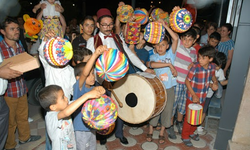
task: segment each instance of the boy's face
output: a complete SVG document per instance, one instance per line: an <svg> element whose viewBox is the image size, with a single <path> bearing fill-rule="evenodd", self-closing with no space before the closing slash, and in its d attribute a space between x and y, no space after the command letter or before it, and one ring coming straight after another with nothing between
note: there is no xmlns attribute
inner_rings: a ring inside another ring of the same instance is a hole
<svg viewBox="0 0 250 150"><path fill-rule="evenodd" d="M218 45L219 41L213 38L209 38L208 40L208 44L213 47L214 47L214 48Z"/></svg>
<svg viewBox="0 0 250 150"><path fill-rule="evenodd" d="M209 58L208 56L203 56L199 54L199 59L198 60L200 65L206 69L207 69L208 66L211 61L212 63L213 58Z"/></svg>
<svg viewBox="0 0 250 150"><path fill-rule="evenodd" d="M88 19L84 21L83 26L83 33L87 35L91 36L94 30L95 26L95 24L93 20L90 20Z"/></svg>
<svg viewBox="0 0 250 150"><path fill-rule="evenodd" d="M207 29L207 33L209 37L213 32L215 32L216 31L214 27L212 26L211 26Z"/></svg>
<svg viewBox="0 0 250 150"><path fill-rule="evenodd" d="M52 109L50 110L55 111L60 111L64 109L68 106L68 99L64 94L63 90L59 90L61 91L58 91L57 96L57 103L53 105L51 105L52 107Z"/></svg>
<svg viewBox="0 0 250 150"><path fill-rule="evenodd" d="M181 42L182 40L183 45L185 48L189 48L192 47L192 46L195 42L196 41L193 37L189 36L183 36L185 37L181 37Z"/></svg>
<svg viewBox="0 0 250 150"><path fill-rule="evenodd" d="M161 56L161 55L165 55L167 48L168 50L169 44L167 43L168 42L164 40L159 43L155 45L156 52Z"/></svg>
<svg viewBox="0 0 250 150"><path fill-rule="evenodd" d="M216 68L215 66L215 69L218 70L222 67L215 64Z"/></svg>
<svg viewBox="0 0 250 150"><path fill-rule="evenodd" d="M87 86L91 86L95 84L95 80L94 69L91 69L91 70L87 78L86 79L86 84Z"/></svg>

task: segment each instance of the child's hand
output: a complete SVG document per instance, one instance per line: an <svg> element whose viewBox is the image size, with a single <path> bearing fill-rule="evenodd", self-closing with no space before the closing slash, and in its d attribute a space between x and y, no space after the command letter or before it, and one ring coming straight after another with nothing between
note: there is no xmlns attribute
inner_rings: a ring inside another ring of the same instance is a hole
<svg viewBox="0 0 250 150"><path fill-rule="evenodd" d="M125 5L126 4L122 1L118 3L118 7L121 6Z"/></svg>
<svg viewBox="0 0 250 150"><path fill-rule="evenodd" d="M46 8L46 4L44 2L43 4L42 2L41 7L42 10Z"/></svg>
<svg viewBox="0 0 250 150"><path fill-rule="evenodd" d="M193 98L193 102L195 103L199 103L200 101L199 102L199 98L196 94L192 96Z"/></svg>
<svg viewBox="0 0 250 150"><path fill-rule="evenodd" d="M98 56L102 54L103 54L104 51L108 50L107 46L105 45L101 45L98 47L97 48L95 51L95 54L99 55Z"/></svg>
<svg viewBox="0 0 250 150"><path fill-rule="evenodd" d="M175 6L172 10L172 11L179 10L181 8L179 6Z"/></svg>
<svg viewBox="0 0 250 150"><path fill-rule="evenodd" d="M174 66L171 64L170 70L171 70L173 76L176 77L178 73L177 72Z"/></svg>
<svg viewBox="0 0 250 150"><path fill-rule="evenodd" d="M89 98L98 98L104 94L105 93L105 89L101 86L96 86L98 87L94 87L90 92L90 96L92 96Z"/></svg>
<svg viewBox="0 0 250 150"><path fill-rule="evenodd" d="M189 71L194 64L193 62L188 66L188 69Z"/></svg>
<svg viewBox="0 0 250 150"><path fill-rule="evenodd" d="M76 34L77 33L72 33L71 36L71 41L72 41L77 37Z"/></svg>
<svg viewBox="0 0 250 150"><path fill-rule="evenodd" d="M211 86L211 88L214 92L215 91L218 89L218 82L214 82Z"/></svg>
<svg viewBox="0 0 250 150"><path fill-rule="evenodd" d="M132 16L128 19L128 22L134 22L136 19L134 15Z"/></svg>
<svg viewBox="0 0 250 150"><path fill-rule="evenodd" d="M149 69L149 68L144 71L151 74L155 74L155 71L153 69Z"/></svg>
<svg viewBox="0 0 250 150"><path fill-rule="evenodd" d="M157 21L157 22L163 24L161 25L165 25L165 21L164 23L163 19L159 18Z"/></svg>
<svg viewBox="0 0 250 150"><path fill-rule="evenodd" d="M43 41L47 41L52 38L55 37L56 34L55 34L54 30L51 30L47 33L46 33L44 38Z"/></svg>

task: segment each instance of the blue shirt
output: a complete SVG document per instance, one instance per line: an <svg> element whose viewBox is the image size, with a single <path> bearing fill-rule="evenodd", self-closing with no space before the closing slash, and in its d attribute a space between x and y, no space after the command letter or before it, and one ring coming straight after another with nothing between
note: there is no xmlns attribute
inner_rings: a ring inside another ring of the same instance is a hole
<svg viewBox="0 0 250 150"><path fill-rule="evenodd" d="M73 114L73 122L74 130L77 131L90 131L91 128L86 124L84 122L82 118L81 110L83 105L79 107ZM85 81L84 83L81 90L79 88L79 80L77 80L73 87L74 90L73 95L73 101L76 100L84 94L92 90L92 89L94 87L88 88L84 85L87 83Z"/></svg>
<svg viewBox="0 0 250 150"><path fill-rule="evenodd" d="M157 77L159 77L159 78L163 83L164 84L166 89L168 89L176 85L177 84L176 79L176 77L173 77L172 72L171 73L170 67L165 67L163 68L156 68L154 69L156 73ZM158 53L150 56L150 61L159 62L171 63L173 65L175 59L175 55L172 51L172 48L171 48L167 51L166 51L165 55L160 56Z"/></svg>
<svg viewBox="0 0 250 150"><path fill-rule="evenodd" d="M231 38L230 40L224 42L220 42L217 47L219 52L223 52L227 57L228 55L228 51L234 49L234 42Z"/></svg>

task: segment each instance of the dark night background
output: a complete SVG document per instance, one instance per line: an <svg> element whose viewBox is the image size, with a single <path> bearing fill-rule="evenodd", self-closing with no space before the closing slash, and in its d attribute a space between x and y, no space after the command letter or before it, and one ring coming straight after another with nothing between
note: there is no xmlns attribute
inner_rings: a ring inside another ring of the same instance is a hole
<svg viewBox="0 0 250 150"><path fill-rule="evenodd" d="M85 15L92 15L96 14L97 10L101 8L106 8L110 9L114 17L116 15L116 11L119 1L120 0L60 0L61 3L65 10L63 14L64 15L67 22L71 20L73 18L77 18L79 22ZM155 5L153 6L159 7L166 11L170 13L173 7L177 5L181 6L182 2L182 0L135 0L135 7L138 7L145 8L148 10L150 9L150 5ZM201 19L213 21L215 20L215 15L213 14L217 11L214 11L219 8L218 4L214 3L212 3L205 8L201 9L198 10L198 19ZM19 0L20 6L21 4L21 9L19 15L20 16L21 16L26 13L35 18L35 14L31 11L34 6L34 5L38 4L40 0ZM124 0L122 1L126 4L132 5L130 0Z"/></svg>

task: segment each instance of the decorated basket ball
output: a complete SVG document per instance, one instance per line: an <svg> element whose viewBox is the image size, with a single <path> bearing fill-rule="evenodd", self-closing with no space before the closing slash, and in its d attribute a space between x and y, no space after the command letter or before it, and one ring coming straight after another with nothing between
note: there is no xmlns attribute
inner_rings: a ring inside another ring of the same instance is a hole
<svg viewBox="0 0 250 150"><path fill-rule="evenodd" d="M128 61L125 55L121 52L119 50L110 48L109 50L104 52L97 60L95 66L97 75L102 78L109 82L116 81L120 79L125 76L129 68L129 66Z"/></svg>
<svg viewBox="0 0 250 150"><path fill-rule="evenodd" d="M37 34L39 33L43 26L43 24L42 20L38 20L34 18L30 18L30 16L26 14L22 16L24 17L23 18L25 22L24 24L25 34L26 37L31 39L32 40L36 40L38 38Z"/></svg>
<svg viewBox="0 0 250 150"><path fill-rule="evenodd" d="M139 43L140 31L141 24L136 22L127 22L126 26L125 41L126 43L131 44L137 44Z"/></svg>
<svg viewBox="0 0 250 150"><path fill-rule="evenodd" d="M63 66L67 64L71 59L73 55L73 52L71 43L67 40L60 37L55 37L57 38L51 38L49 41L48 40L44 46L44 56L48 63L55 66Z"/></svg>
<svg viewBox="0 0 250 150"><path fill-rule="evenodd" d="M188 30L192 25L192 17L191 13L187 10L183 8L182 9L178 9L172 12L171 12L169 21L170 23L170 27L171 25L172 30L176 31L174 32L182 33Z"/></svg>
<svg viewBox="0 0 250 150"><path fill-rule="evenodd" d="M82 113L82 117L85 123L89 125L91 128L99 130L106 129L113 125L117 118L117 106L113 99L112 99L106 95L102 95L100 98L96 99L88 100L88 101L84 103L81 113Z"/></svg>
<svg viewBox="0 0 250 150"><path fill-rule="evenodd" d="M119 18L120 21L124 23L126 23L131 16L133 16L134 11L132 7L129 5L121 5L123 6L119 6L117 10L117 14Z"/></svg>
<svg viewBox="0 0 250 150"><path fill-rule="evenodd" d="M149 22L145 28L144 35L144 39L148 42L154 44L160 43L163 39L165 35L165 29L161 23L155 22L150 22L150 24Z"/></svg>
<svg viewBox="0 0 250 150"><path fill-rule="evenodd" d="M114 123L109 127L105 129L99 130L96 131L96 132L102 135L107 135L111 133L114 129L115 127L115 123Z"/></svg>
<svg viewBox="0 0 250 150"><path fill-rule="evenodd" d="M163 10L159 8L155 8L151 13L150 15L153 21L156 21L157 20L157 16L162 13L164 13L164 11Z"/></svg>
<svg viewBox="0 0 250 150"><path fill-rule="evenodd" d="M134 12L135 22L139 23L143 25L147 23L148 21L149 20L147 11L144 9L138 9L140 10L135 10Z"/></svg>
<svg viewBox="0 0 250 150"><path fill-rule="evenodd" d="M162 13L158 15L157 16L157 20L160 19L162 19L165 23L165 24L169 26L169 16L168 12L163 12L165 13Z"/></svg>

